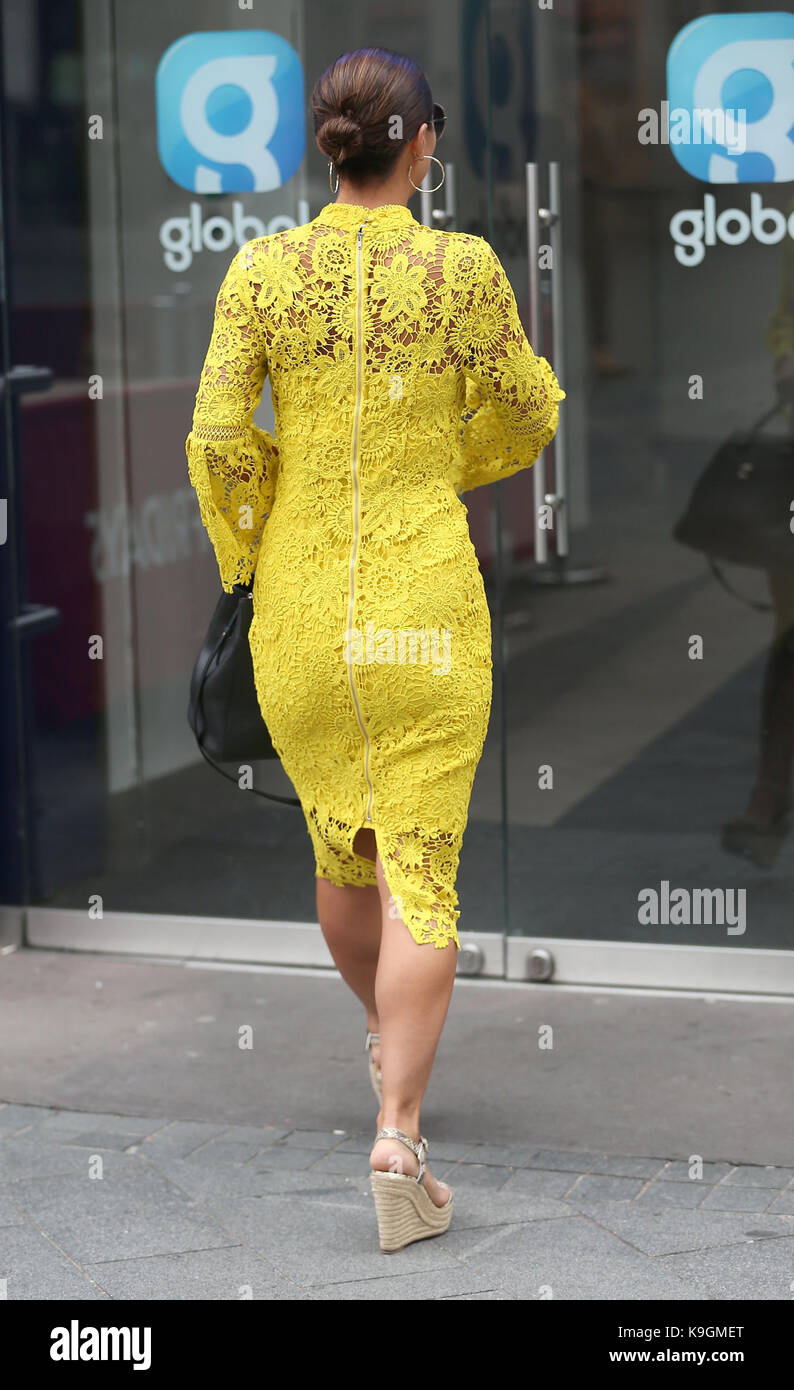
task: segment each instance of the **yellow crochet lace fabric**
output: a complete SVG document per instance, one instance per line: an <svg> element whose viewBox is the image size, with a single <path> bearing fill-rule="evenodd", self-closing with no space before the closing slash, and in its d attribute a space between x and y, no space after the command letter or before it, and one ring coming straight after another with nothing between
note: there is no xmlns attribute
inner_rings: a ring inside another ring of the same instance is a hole
<svg viewBox="0 0 794 1390"><path fill-rule="evenodd" d="M490 715L492 674L490 617L461 493L530 466L555 433L563 392L547 360L535 355L522 329L512 288L493 249L478 236L427 229L401 204L374 209L330 203L308 224L250 241L233 257L217 298L214 324L186 446L189 472L226 591L254 576L250 637L258 699L277 753L300 798L315 853L316 873L336 884L375 884L375 864L352 850L358 828L373 827L392 906L418 943L460 947L455 883L472 786ZM252 422L268 374L271 382L276 438Z"/></svg>

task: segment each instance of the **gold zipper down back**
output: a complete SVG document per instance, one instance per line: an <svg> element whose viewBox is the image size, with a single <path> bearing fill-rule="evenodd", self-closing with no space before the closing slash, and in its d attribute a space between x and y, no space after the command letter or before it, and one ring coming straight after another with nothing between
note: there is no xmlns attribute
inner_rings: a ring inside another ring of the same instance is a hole
<svg viewBox="0 0 794 1390"><path fill-rule="evenodd" d="M363 223L357 233L357 240L356 395L353 430L351 465L353 488L353 541L351 549L348 620L348 633L352 633L355 593L355 571L360 525L360 494L358 470L358 451L359 421L362 395L363 319L362 244L363 236ZM369 775L369 737L362 718L353 679L352 663L348 660L348 675L351 693L357 720L363 736L365 745L365 775L368 791L366 820L371 821L373 790Z"/></svg>

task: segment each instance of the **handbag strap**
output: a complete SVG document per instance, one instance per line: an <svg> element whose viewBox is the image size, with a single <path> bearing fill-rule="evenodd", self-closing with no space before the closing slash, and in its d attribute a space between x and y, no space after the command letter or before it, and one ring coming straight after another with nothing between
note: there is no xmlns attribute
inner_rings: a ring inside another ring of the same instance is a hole
<svg viewBox="0 0 794 1390"><path fill-rule="evenodd" d="M779 398L770 408L766 410L748 430L745 437L748 441L756 438L767 422L777 415L782 413L793 434L794 432L794 417L789 417L787 405Z"/></svg>
<svg viewBox="0 0 794 1390"><path fill-rule="evenodd" d="M295 798L285 797L265 792L254 787L250 789L258 795L274 801L293 806L300 806L300 801ZM227 772L213 759L208 754L199 741L198 747L207 762L217 771L228 780L237 783L237 779L231 774Z"/></svg>
<svg viewBox="0 0 794 1390"><path fill-rule="evenodd" d="M711 555L707 554L706 557L713 573L721 585L731 594L758 611L771 611L775 605L750 599L733 587L725 577Z"/></svg>

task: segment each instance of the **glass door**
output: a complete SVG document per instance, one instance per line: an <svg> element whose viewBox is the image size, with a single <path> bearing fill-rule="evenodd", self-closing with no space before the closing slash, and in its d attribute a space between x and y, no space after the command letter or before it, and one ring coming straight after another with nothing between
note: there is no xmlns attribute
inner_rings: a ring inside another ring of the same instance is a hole
<svg viewBox="0 0 794 1390"><path fill-rule="evenodd" d="M25 400L18 445L27 488L22 584L32 601L55 609L59 621L37 638L28 726L36 781L29 802L37 867L28 886L28 937L33 945L330 965L316 920L314 862L302 813L266 801L207 767L186 721L190 676L219 593L217 568L188 478L184 447L219 283L236 247L252 237L308 220L330 199L327 164L313 144L308 115L311 84L340 51L372 43L416 54L450 116L442 152L449 172L443 196L413 201L414 214L436 224L488 233L489 110L484 40L486 0L443 0L431 7L412 1L397 14L389 0L357 5L276 0L220 12L213 0L145 0L133 7L115 0L70 0L55 11L43 1L2 0L6 25L9 234L14 270L11 313L21 359L43 364L51 373L50 391ZM294 56L271 142L281 162L279 184L256 189L242 139L225 160L212 138L245 134L247 101L193 103L189 138L175 135L190 73L217 56L217 42L244 56L262 36ZM504 924L501 726L496 712L473 800L459 878L463 931L484 941L474 963L501 974ZM494 547L493 498L476 498L469 517L487 571ZM292 790L278 762L255 767L255 786L282 795ZM272 430L272 407L266 387L256 422Z"/></svg>
<svg viewBox="0 0 794 1390"><path fill-rule="evenodd" d="M772 34L764 5L741 4L742 15L717 16L697 0L593 0L545 9L529 0L490 0L493 242L510 270L524 318L567 391L564 434L535 469L503 486L502 539L508 570L503 609L508 825L508 974L522 978L791 991L794 987L794 843L785 828L794 741L793 558L786 550L787 515L769 519L769 548L744 567L727 563L723 575L748 603L717 582L703 554L672 535L698 479L732 431L744 431L774 404L781 361L793 346L791 167L771 159L777 126L794 121L794 85L771 88L782 32ZM680 115L702 68L716 120L729 101L745 112L744 149L714 128L715 151L705 152ZM770 423L777 470L789 468L794 498L794 456L780 418ZM725 45L745 38L756 57L731 68ZM746 79L763 57L771 75ZM769 104L789 100L772 125Z"/></svg>
<svg viewBox="0 0 794 1390"><path fill-rule="evenodd" d="M22 742L22 668L19 627L19 566L17 549L20 533L17 523L17 474L14 455L15 419L10 377L11 357L8 328L7 259L4 186L6 161L2 109L0 101L0 376L2 412L0 423L0 656L0 847L0 950L11 949L22 941L22 905L25 900L27 839L24 823L26 799L24 792L25 763Z"/></svg>
<svg viewBox="0 0 794 1390"><path fill-rule="evenodd" d="M14 288L19 267L15 223L18 207L13 193L19 170L14 142L5 121L9 103L24 92L30 76L32 53L23 36L25 24L14 24L20 17L6 1L0 13L0 709L0 952L23 944L25 905L41 880L42 865L36 817L42 769L36 744L37 668L42 640L60 624L60 610L47 599L46 581L31 585L29 518L41 500L36 479L26 471L22 444L26 406L51 388L53 374L45 358L30 350L14 314Z"/></svg>

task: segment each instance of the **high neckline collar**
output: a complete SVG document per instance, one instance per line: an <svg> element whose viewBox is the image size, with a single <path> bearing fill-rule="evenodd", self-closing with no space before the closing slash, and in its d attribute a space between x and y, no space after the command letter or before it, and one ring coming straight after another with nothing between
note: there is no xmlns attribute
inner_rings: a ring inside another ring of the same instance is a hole
<svg viewBox="0 0 794 1390"><path fill-rule="evenodd" d="M400 204L388 204L373 208L351 203L331 202L322 208L315 220L345 229L357 229L363 225L378 229L395 227L416 221L408 205Z"/></svg>

